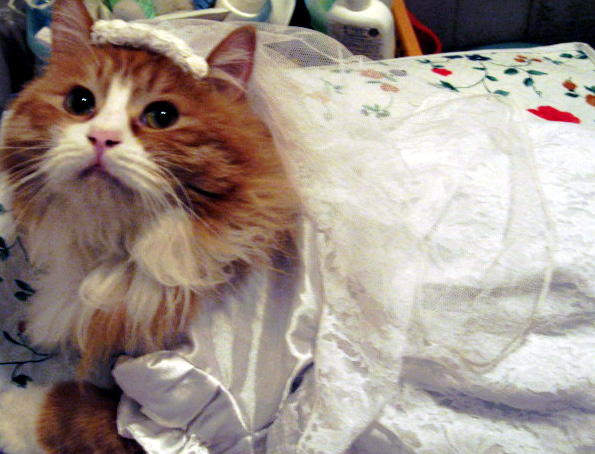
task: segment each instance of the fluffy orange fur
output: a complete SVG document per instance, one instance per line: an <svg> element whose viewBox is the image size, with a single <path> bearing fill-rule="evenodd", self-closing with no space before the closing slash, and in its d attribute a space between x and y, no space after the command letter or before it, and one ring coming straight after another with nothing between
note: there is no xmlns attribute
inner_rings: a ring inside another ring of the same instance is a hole
<svg viewBox="0 0 595 454"><path fill-rule="evenodd" d="M249 28L239 29L216 48L207 59L212 69L208 77L197 81L166 57L148 51L121 47L91 45L89 38L91 20L80 0L57 0L55 6L53 57L43 75L29 84L10 107L12 114L3 139L0 166L8 174L13 190L13 210L26 244L47 220L55 205L68 206L69 190L52 188L42 168L46 153L55 146L57 130L89 121L95 113L75 117L64 108L64 99L74 86L88 87L95 96L99 112L115 74L133 83L133 93L127 109L131 130L153 163L157 164L164 183L171 189L160 202L148 209L133 188L114 183L106 188L90 191L89 216L97 219L93 238L71 238L72 247L79 251L85 272L101 267L104 262L117 261L125 264L109 308L98 307L86 323L84 332L74 330L66 335L69 346L81 349L81 378L97 367L104 367L109 358L121 353L138 354L169 346L199 306L201 297L210 292L225 291L225 284L240 271L257 264L266 265L271 255L284 249L295 223L297 202L267 128L252 111L240 86L244 81L229 83L238 71L247 79L253 61L244 62L244 69L225 62L225 56L237 42L246 47L252 59L255 31ZM114 423L117 394L105 393L89 385L61 384L51 391L46 402L38 433L44 449L51 453L115 453L140 452L137 445L118 439ZM192 243L198 264L202 288L157 284L150 290L163 296L163 302L151 312L131 320L127 289L143 265L132 261L131 254L144 227L156 221L171 207L181 207L192 221ZM149 128L139 120L146 105L156 99L167 101L178 107L179 119L172 127L160 130ZM111 223L103 219L102 204L117 204L120 218ZM108 235L122 248L114 253L102 242ZM82 222L70 213L72 223ZM77 188L69 189L75 198Z"/></svg>
<svg viewBox="0 0 595 454"><path fill-rule="evenodd" d="M253 114L244 96L209 79L198 81L190 77L166 57L140 50L112 47L70 46L68 55L60 54L53 59L44 76L30 84L10 107L13 112L0 160L2 167L8 171L14 190L13 209L19 224L25 234L30 226L39 223L56 196L47 188L44 175L37 172L43 155L53 142L52 133L56 126L89 119L74 118L63 109L62 100L73 85L91 86L99 94L104 93L115 71L134 82L134 105L130 106L131 128L153 160L165 169L164 175L180 200L195 219L194 230L207 259L211 259L205 274L213 274L224 282L237 261L266 260L272 249L281 246L284 232L291 230L296 205L294 195L287 183L282 166L265 125ZM98 355L109 355L125 344L127 322L120 307L115 307L112 313L97 312L84 353L86 364L94 363ZM180 111L180 121L171 129L154 131L141 124L137 119L150 96L156 94L176 105ZM162 339L166 331L180 329L175 312L168 324L162 316L169 311L165 308L158 312L152 324L154 331L148 334L151 339ZM129 244L134 242L138 225L150 221L154 213L137 212L125 225L126 231L121 233ZM120 196L123 210L135 210L135 195L124 191ZM91 336L92 331L102 332L103 336ZM142 351L147 341L146 337L141 343Z"/></svg>
<svg viewBox="0 0 595 454"><path fill-rule="evenodd" d="M52 388L47 397L40 417L43 422L38 429L38 436L40 443L49 454L86 454L93 453L133 454L145 452L135 441L118 437L116 423L117 409L119 394L116 390L103 390L89 384L61 383Z"/></svg>

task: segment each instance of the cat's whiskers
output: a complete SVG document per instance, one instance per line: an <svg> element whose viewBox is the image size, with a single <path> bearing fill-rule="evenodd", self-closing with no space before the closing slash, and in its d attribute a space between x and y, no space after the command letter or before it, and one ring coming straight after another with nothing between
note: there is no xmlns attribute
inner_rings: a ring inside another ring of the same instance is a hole
<svg viewBox="0 0 595 454"><path fill-rule="evenodd" d="M132 154L118 155L117 164L119 170L115 171L116 178L121 177L132 191L140 196L143 206L148 210L150 215L155 216L159 215L164 210L170 208L172 204L168 197L173 192L166 178L160 173L161 169L149 162L145 159L136 157Z"/></svg>
<svg viewBox="0 0 595 454"><path fill-rule="evenodd" d="M21 189L35 179L40 177L44 174L39 167L31 165L36 163L35 161L33 162L28 162L19 169L11 171L9 175L9 183L13 192L15 192ZM41 163L42 159L41 158L36 161Z"/></svg>
<svg viewBox="0 0 595 454"><path fill-rule="evenodd" d="M190 195L185 187L178 177L166 167L171 164L162 159L156 159L156 162L160 165L159 170L163 175L163 179L173 181L174 185L168 184L168 190L167 194L171 197L177 207L186 211L193 217L199 218L198 217L191 208L190 203ZM180 198L176 189L182 194L183 198Z"/></svg>
<svg viewBox="0 0 595 454"><path fill-rule="evenodd" d="M37 191L27 200L26 204L20 207L20 210L17 211L15 215L15 223L18 225L22 225L25 219L28 215L30 211L35 214L38 212L37 207L41 206L44 200L47 200L51 195L44 191Z"/></svg>
<svg viewBox="0 0 595 454"><path fill-rule="evenodd" d="M173 165L165 159L153 158L159 165L159 171L165 173L165 178L169 178L173 181L175 186L168 185L168 189L172 191L167 193L174 201L177 207L183 210L193 220L199 223L208 231L214 235L216 234L215 229L202 217L195 212L190 204L191 198L189 193L185 186L175 174L166 167ZM180 198L176 189L183 194L183 199ZM186 170L183 166L178 166L182 170Z"/></svg>

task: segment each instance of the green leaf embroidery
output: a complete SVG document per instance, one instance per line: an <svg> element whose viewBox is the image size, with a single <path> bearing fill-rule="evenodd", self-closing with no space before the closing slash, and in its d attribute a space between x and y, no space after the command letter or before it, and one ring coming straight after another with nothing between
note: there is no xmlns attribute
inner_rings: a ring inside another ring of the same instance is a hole
<svg viewBox="0 0 595 454"><path fill-rule="evenodd" d="M585 85L585 89L586 89L591 92L595 94L595 85L590 87L586 86Z"/></svg>
<svg viewBox="0 0 595 454"><path fill-rule="evenodd" d="M565 95L572 98L576 98L580 96L579 95L573 92L569 92L565 93Z"/></svg>
<svg viewBox="0 0 595 454"><path fill-rule="evenodd" d="M10 342L17 345L20 345L20 343L15 340L7 331L2 331L2 333L5 339Z"/></svg>
<svg viewBox="0 0 595 454"><path fill-rule="evenodd" d="M24 302L28 300L28 299L31 295L28 293L21 291L14 293L14 297L20 301Z"/></svg>
<svg viewBox="0 0 595 454"><path fill-rule="evenodd" d="M22 290L29 293L35 293L35 290L27 283L21 280L17 279L16 278L15 282L18 287Z"/></svg>
<svg viewBox="0 0 595 454"><path fill-rule="evenodd" d="M386 109L377 104L376 104L372 106L370 105L364 105L361 111L362 115L369 116L370 114L374 114L377 118L383 118L388 117L391 115L389 110Z"/></svg>
<svg viewBox="0 0 595 454"><path fill-rule="evenodd" d="M564 63L558 60L552 60L551 58L544 56L543 59L547 61L549 61L557 65L561 65Z"/></svg>
<svg viewBox="0 0 595 454"><path fill-rule="evenodd" d="M548 73L540 72L542 71L532 70L528 70L527 72L532 75L545 75Z"/></svg>
<svg viewBox="0 0 595 454"><path fill-rule="evenodd" d="M529 78L524 79L523 84L528 87L530 87L534 85L534 81L531 77L527 77Z"/></svg>
<svg viewBox="0 0 595 454"><path fill-rule="evenodd" d="M571 54L567 53L562 53L564 54L560 54L560 57L570 59L574 58L573 57Z"/></svg>
<svg viewBox="0 0 595 454"><path fill-rule="evenodd" d="M510 92L502 90L497 90L493 93L503 96L508 96Z"/></svg>
<svg viewBox="0 0 595 454"><path fill-rule="evenodd" d="M513 75L518 74L519 71L515 68L509 68L505 70L504 73L508 75Z"/></svg>
<svg viewBox="0 0 595 454"><path fill-rule="evenodd" d="M486 78L491 81L497 81L499 80L495 77L490 75L487 75Z"/></svg>
<svg viewBox="0 0 595 454"><path fill-rule="evenodd" d="M4 238L0 236L0 261L6 261L10 257L11 253L10 249L7 244Z"/></svg>
<svg viewBox="0 0 595 454"><path fill-rule="evenodd" d="M29 382L33 381L32 378L24 374L20 374L13 377L12 376L12 381L17 385L20 387L25 388Z"/></svg>
<svg viewBox="0 0 595 454"><path fill-rule="evenodd" d="M440 82L442 86L449 89L453 91L457 91L458 93L458 89L449 83L445 81L441 80Z"/></svg>

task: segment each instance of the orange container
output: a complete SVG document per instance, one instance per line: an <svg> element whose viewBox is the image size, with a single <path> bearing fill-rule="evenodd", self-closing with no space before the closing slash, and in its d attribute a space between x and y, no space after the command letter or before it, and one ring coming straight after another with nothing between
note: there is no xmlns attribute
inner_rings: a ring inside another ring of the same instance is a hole
<svg viewBox="0 0 595 454"><path fill-rule="evenodd" d="M404 0L393 0L391 8L395 23L395 30L397 39L396 46L396 57L409 56L418 56L423 54L418 40L409 16Z"/></svg>

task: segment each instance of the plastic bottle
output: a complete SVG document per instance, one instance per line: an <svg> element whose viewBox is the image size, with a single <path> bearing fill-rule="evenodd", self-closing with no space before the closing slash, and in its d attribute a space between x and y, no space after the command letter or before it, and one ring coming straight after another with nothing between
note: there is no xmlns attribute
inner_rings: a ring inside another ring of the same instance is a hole
<svg viewBox="0 0 595 454"><path fill-rule="evenodd" d="M395 54L395 29L393 17L390 8L381 0L337 0L330 9L327 15L327 26L328 34L342 43L352 52L357 55L364 55L375 60L394 58Z"/></svg>
<svg viewBox="0 0 595 454"><path fill-rule="evenodd" d="M332 5L335 0L305 0L306 7L310 16L312 28L323 33L327 33L327 15Z"/></svg>

